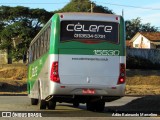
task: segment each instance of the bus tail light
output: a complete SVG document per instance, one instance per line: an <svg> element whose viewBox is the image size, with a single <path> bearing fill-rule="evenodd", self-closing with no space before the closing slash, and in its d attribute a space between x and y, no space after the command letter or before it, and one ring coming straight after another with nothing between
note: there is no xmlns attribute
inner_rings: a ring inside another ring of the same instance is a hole
<svg viewBox="0 0 160 120"><path fill-rule="evenodd" d="M50 79L55 82L60 83L60 80L58 70L58 61L56 61L52 63L51 71L50 75Z"/></svg>
<svg viewBox="0 0 160 120"><path fill-rule="evenodd" d="M59 16L62 18L65 16L61 15Z"/></svg>
<svg viewBox="0 0 160 120"><path fill-rule="evenodd" d="M125 82L125 65L126 64L122 63L120 65L120 73L118 81L118 84L124 84Z"/></svg>

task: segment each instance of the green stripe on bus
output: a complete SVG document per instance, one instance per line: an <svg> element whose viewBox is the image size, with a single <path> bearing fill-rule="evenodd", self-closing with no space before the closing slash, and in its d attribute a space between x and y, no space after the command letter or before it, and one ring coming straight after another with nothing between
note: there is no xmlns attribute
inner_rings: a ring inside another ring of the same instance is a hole
<svg viewBox="0 0 160 120"><path fill-rule="evenodd" d="M52 18L51 30L50 43L50 49L49 53L52 54L58 54L58 45L60 37L59 34L60 36L60 19L58 14L55 14Z"/></svg>
<svg viewBox="0 0 160 120"><path fill-rule="evenodd" d="M59 54L63 54L74 55L93 55L108 56L125 56L119 51L121 50L115 49L105 49L107 50L103 49L105 50L101 49L103 50L99 49L91 49L93 50L89 49L91 50L87 49L59 49Z"/></svg>
<svg viewBox="0 0 160 120"><path fill-rule="evenodd" d="M28 67L28 79L27 84L29 85L28 88L29 86L28 91L29 93L30 91L33 87L34 84L37 79L38 81L38 77L45 63L47 58L48 58L48 53L45 54L41 57L32 63L30 63L30 65Z"/></svg>

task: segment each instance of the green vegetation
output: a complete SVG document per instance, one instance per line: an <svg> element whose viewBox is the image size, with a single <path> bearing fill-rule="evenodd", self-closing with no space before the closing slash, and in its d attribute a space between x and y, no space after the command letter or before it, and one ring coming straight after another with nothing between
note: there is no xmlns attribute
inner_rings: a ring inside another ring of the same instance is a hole
<svg viewBox="0 0 160 120"><path fill-rule="evenodd" d="M91 0L71 0L68 4L64 6L65 7L60 10L54 12L91 12L91 5L92 3L93 12L96 13L106 13L113 14L112 10L110 10L106 7L105 7L98 5L94 4L96 3L89 1Z"/></svg>
<svg viewBox="0 0 160 120"><path fill-rule="evenodd" d="M19 6L15 7L1 6L0 9L1 22L0 25L0 43L1 41L0 48L1 50L6 49L8 54L8 63L11 64L12 62L12 58L14 58L16 60L20 60L27 57L24 56L26 56L29 45L31 41L34 37L39 31L42 27L50 18L50 17L54 14L43 9L30 9L27 7ZM24 63L26 60L27 59L24 59Z"/></svg>
<svg viewBox="0 0 160 120"><path fill-rule="evenodd" d="M146 24L141 23L141 20L138 16L138 18L130 20L128 20L125 22L126 26L126 39L129 40L138 32L157 32L158 31L158 27L153 26L152 27L150 23L146 23Z"/></svg>

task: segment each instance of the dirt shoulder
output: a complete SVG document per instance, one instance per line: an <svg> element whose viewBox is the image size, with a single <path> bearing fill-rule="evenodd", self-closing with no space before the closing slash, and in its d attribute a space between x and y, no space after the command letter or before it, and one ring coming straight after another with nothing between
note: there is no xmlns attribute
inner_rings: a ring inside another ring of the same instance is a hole
<svg viewBox="0 0 160 120"><path fill-rule="evenodd" d="M126 75L127 73L126 82L126 95L160 95L160 70L127 70Z"/></svg>
<svg viewBox="0 0 160 120"><path fill-rule="evenodd" d="M160 95L160 70L127 70L126 75L127 73L126 82L126 95ZM27 66L25 65L4 65L0 65L0 94L27 94L27 80L26 82L27 74Z"/></svg>
<svg viewBox="0 0 160 120"><path fill-rule="evenodd" d="M0 94L3 95L16 94L14 95L23 94L27 94L27 79L26 81L27 75L27 66L23 64L15 64L13 65L0 65Z"/></svg>

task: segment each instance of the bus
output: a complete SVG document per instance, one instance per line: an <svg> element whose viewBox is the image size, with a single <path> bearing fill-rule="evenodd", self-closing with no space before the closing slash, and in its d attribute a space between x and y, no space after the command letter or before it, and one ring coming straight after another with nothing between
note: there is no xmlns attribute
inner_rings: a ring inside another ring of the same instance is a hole
<svg viewBox="0 0 160 120"><path fill-rule="evenodd" d="M28 95L31 100L31 105L39 105L40 109L56 109L56 102L65 102L73 104L74 107L78 107L80 103L86 105L87 110L94 111L103 111L105 107L105 102L109 102L120 98L124 96L125 88L125 69L126 64L125 49L125 34L124 21L122 16L115 15L111 14L95 13L55 13L51 18L44 26L36 36L31 42L28 52L28 72L27 87Z"/></svg>

